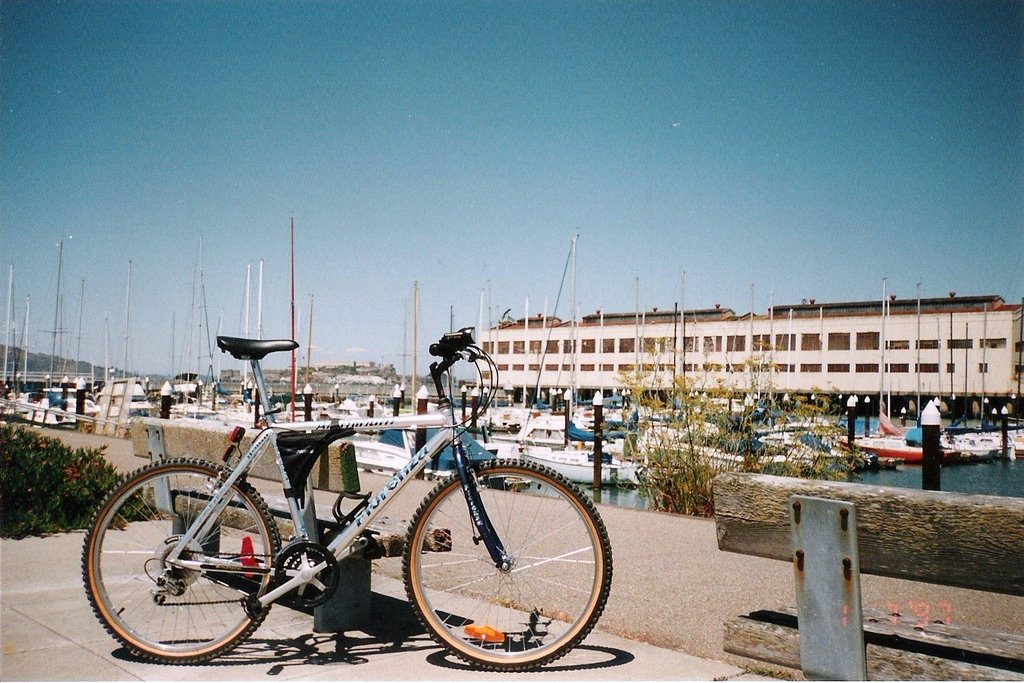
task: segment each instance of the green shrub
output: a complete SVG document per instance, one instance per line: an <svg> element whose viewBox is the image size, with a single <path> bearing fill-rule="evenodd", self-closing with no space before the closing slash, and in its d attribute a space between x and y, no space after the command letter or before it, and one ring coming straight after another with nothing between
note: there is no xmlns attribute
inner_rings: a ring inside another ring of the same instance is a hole
<svg viewBox="0 0 1024 683"><path fill-rule="evenodd" d="M2 500L0 514L0 536L12 538L46 534L84 528L90 523L93 512L104 496L119 480L116 469L105 460L102 449L72 449L59 440L43 436L33 430L8 425L0 428L0 496Z"/></svg>

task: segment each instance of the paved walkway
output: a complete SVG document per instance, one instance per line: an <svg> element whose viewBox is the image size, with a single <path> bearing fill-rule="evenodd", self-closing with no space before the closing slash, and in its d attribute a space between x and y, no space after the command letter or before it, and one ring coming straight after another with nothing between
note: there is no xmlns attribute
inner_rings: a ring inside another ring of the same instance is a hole
<svg viewBox="0 0 1024 683"><path fill-rule="evenodd" d="M187 678L248 679L259 676L420 680L488 677L450 659L422 632L409 610L400 582L400 559L378 561L374 580L374 611L382 617L369 633L346 633L343 639L312 634L312 618L277 606L246 649L203 667L157 667L127 660L89 610L80 578L81 534L70 534L51 538L3 541L0 598L3 605L1 679L172 679ZM614 557L613 587L604 616L583 646L545 670L561 679L732 679L743 675L745 666L756 664L722 651L722 623L733 617L756 609L795 605L792 571L789 564L718 551L714 521L603 505L599 508L610 533ZM867 576L861 578L865 607L888 610L893 604L908 614L914 606L952 604L954 621L981 626L1020 623L1024 599ZM132 470L146 462L134 455L129 441L67 432L53 432L75 446L107 445L107 458L121 469ZM415 481L391 503L388 516L408 519L432 482ZM75 649L89 667L62 656ZM364 489L384 481L363 473Z"/></svg>

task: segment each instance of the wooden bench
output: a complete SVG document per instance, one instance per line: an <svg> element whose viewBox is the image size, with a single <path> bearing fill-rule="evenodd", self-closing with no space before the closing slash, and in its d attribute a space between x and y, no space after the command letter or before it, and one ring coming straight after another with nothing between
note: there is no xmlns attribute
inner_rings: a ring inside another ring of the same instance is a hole
<svg viewBox="0 0 1024 683"><path fill-rule="evenodd" d="M728 621L724 627L725 652L800 670L807 657L832 658L845 654L863 659L867 679L908 680L1024 680L1024 635L957 624L937 613L927 617L862 611L859 594L859 574L868 574L1015 596L1024 596L1024 499L893 488L725 472L714 479L714 501L718 543L720 550L791 562L794 568L794 585L800 609L760 610ZM836 535L852 534L854 549L838 559L837 583L849 602L838 611L805 609L804 592L817 590L819 585L803 585L810 575L808 566L824 551L817 541L806 542L799 527L808 527L808 515L834 508L793 504L808 499L848 509L842 516L856 518L852 530L835 531ZM859 653L848 643L839 642L834 652L801 653L800 636L803 630L805 642L820 641L819 630L852 615L862 615L860 630L853 626L854 635L862 637ZM1022 619L1008 628L1024 631Z"/></svg>

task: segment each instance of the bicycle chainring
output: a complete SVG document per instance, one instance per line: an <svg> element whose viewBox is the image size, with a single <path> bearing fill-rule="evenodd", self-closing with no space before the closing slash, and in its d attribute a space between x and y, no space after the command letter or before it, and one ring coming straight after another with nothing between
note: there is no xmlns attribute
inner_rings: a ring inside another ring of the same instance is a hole
<svg viewBox="0 0 1024 683"><path fill-rule="evenodd" d="M292 592L290 598L300 606L309 608L322 605L333 595L339 584L338 562L331 551L323 545L304 540L296 540L285 546L278 555L275 564L275 573L279 581L284 582L300 574L303 570L307 570L326 562L327 566L318 572L306 583L301 585Z"/></svg>

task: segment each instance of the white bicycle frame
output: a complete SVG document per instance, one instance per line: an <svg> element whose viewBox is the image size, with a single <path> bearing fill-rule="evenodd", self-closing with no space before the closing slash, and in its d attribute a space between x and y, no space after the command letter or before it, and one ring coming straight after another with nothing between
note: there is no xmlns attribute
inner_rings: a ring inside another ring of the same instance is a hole
<svg viewBox="0 0 1024 683"><path fill-rule="evenodd" d="M390 428L411 429L442 427L368 502L354 518L327 546L338 561L362 549L366 543L360 543L361 535L398 492L425 467L428 461L454 442L456 426L453 407L449 401L442 399L440 412L405 416L341 419L275 424L274 413L270 408L264 377L258 360L250 360L268 427L259 434L193 522L184 532L165 560L179 567L201 571L211 570L252 573L272 573L272 568L243 567L239 562L208 557L201 560L182 559L181 554L197 538L203 538L229 503L228 494L233 486L268 449L273 449L286 490L296 482L291 482L276 444L278 431L313 432L335 428L350 428L360 432L375 432ZM309 510L315 511L313 488L308 486L304 506L300 507L295 495L286 495L290 516L298 538L309 538L310 525ZM290 591L308 582L328 565L326 561L300 573L259 598L260 605L267 606Z"/></svg>

